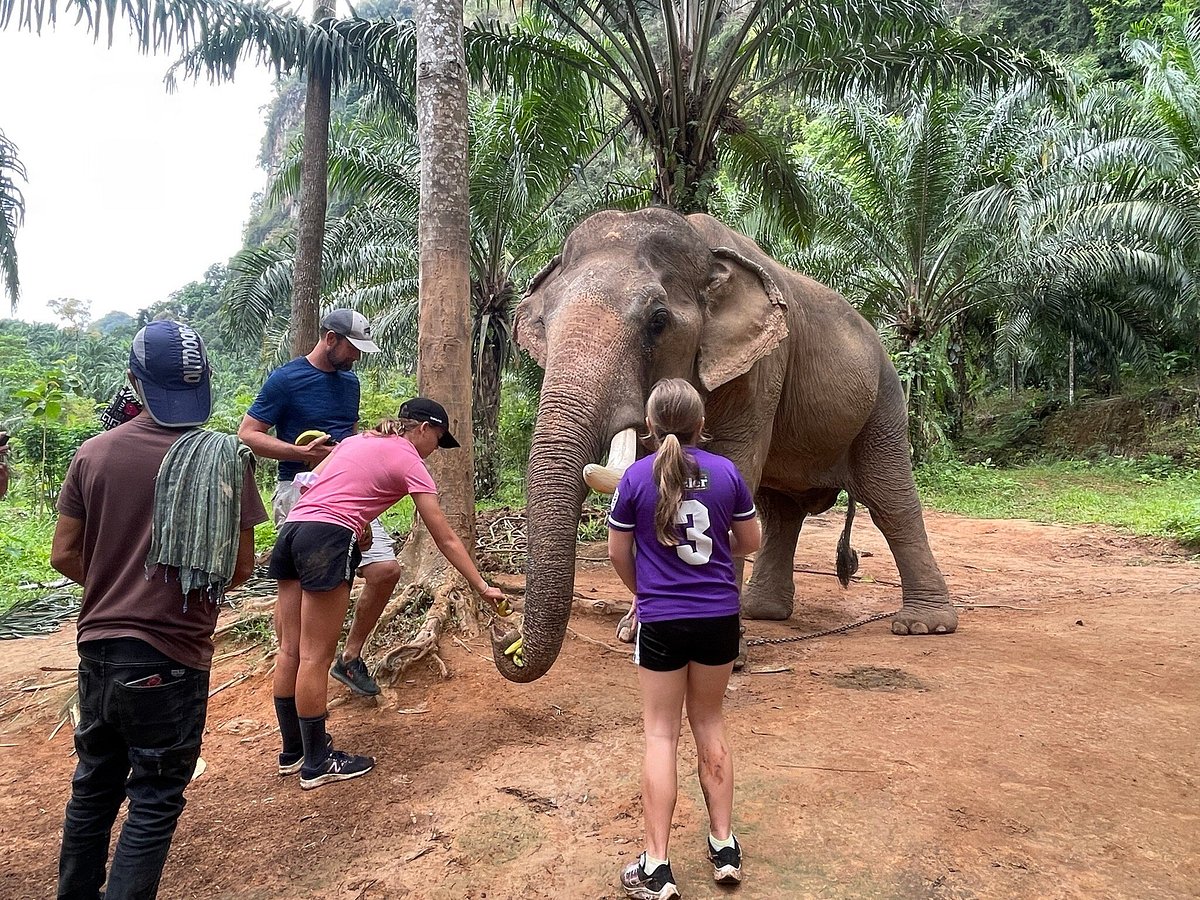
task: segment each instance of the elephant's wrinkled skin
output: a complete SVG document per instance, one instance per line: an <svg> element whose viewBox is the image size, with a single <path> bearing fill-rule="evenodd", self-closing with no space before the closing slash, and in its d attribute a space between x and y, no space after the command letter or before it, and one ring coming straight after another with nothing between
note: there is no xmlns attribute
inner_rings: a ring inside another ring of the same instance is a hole
<svg viewBox="0 0 1200 900"><path fill-rule="evenodd" d="M656 380L672 376L690 379L706 398L708 448L735 461L755 494L764 528L764 542L743 592L743 613L750 618L785 619L794 609L793 556L803 517L830 509L842 488L867 507L893 552L902 578L903 607L892 623L897 635L954 632L958 620L928 543L909 459L905 404L898 377L873 328L836 292L775 262L749 240L704 214L685 217L664 209L648 209L633 213L601 212L585 220L568 236L561 255L533 281L517 312L517 340L546 370L527 476L528 561L524 627L524 667L518 668L494 645L497 667L512 681L531 681L548 671L562 646L573 595L575 535L586 487L580 474L585 464L597 462L613 436L630 427L644 428L644 402Z"/></svg>

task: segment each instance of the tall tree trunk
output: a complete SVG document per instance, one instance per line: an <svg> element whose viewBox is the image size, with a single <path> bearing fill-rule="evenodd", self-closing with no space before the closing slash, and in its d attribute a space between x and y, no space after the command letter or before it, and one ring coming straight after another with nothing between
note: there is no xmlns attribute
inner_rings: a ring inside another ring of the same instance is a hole
<svg viewBox="0 0 1200 900"><path fill-rule="evenodd" d="M292 356L299 356L308 352L317 340L319 328L323 238L327 208L328 146L331 100L331 74L318 58L308 70L304 116L301 168L301 181L290 329L290 341ZM314 0L313 23L334 15L334 0Z"/></svg>
<svg viewBox="0 0 1200 900"><path fill-rule="evenodd" d="M417 381L420 392L446 406L452 431L461 443L462 449L439 451L430 458L431 469L439 488L439 499L448 520L469 550L474 551L475 530L473 466L470 285L467 91L463 35L463 0L422 0L417 6L417 114L421 167L419 234L420 265ZM466 607L457 611L469 630L478 611L475 597L447 567L423 528L414 542L415 576L434 585L435 598L440 586L458 587L456 604Z"/></svg>
<svg viewBox="0 0 1200 900"><path fill-rule="evenodd" d="M1076 382L1076 356L1075 335L1073 329L1069 335L1068 360L1068 405L1073 407L1075 402Z"/></svg>
<svg viewBox="0 0 1200 900"><path fill-rule="evenodd" d="M480 367L476 375L476 395L474 405L474 427L476 443L475 484L478 495L484 497L494 497L498 491L500 483L499 450L499 419L501 368L501 353L495 339L487 339L480 357Z"/></svg>
<svg viewBox="0 0 1200 900"><path fill-rule="evenodd" d="M966 314L960 311L952 320L950 333L949 354L955 385L955 398L951 426L952 436L957 439L963 436L965 412L968 401L966 321Z"/></svg>

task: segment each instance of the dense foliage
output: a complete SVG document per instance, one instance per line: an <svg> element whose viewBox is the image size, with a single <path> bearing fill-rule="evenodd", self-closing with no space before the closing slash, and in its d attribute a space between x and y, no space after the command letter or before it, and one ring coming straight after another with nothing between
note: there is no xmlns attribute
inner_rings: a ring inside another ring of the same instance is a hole
<svg viewBox="0 0 1200 900"><path fill-rule="evenodd" d="M1074 403L1134 381L1198 383L1200 232L1200 16L1192 0L1000 0L964 5L953 15L925 0L827 5L726 4L705 0L625 7L540 0L521 7L479 7L466 32L471 95L472 284L478 485L486 496L512 487L532 421L537 375L512 345L511 310L524 285L575 223L598 206L639 206L653 199L684 211L705 209L755 238L774 255L837 286L880 331L906 386L915 456L940 458L988 398L1034 390ZM190 321L208 338L218 370L218 427L233 428L268 368L285 356L295 257L303 75L318 65L331 74L335 91L320 303L356 306L374 318L387 353L363 363L365 419L384 412L412 386L417 274L415 215L419 176L412 122L413 6L386 0L316 24L266 7L216 0L172 4L160 20L133 16L139 4L107 8L63 0L98 37L127 14L144 45L182 51L175 74L231 79L248 55L283 72L262 145L273 186L251 209L243 253L138 315L90 321L86 301L60 300L64 329L4 323L0 422L19 429L25 493L48 503L69 447L89 426L90 405L105 400L120 380L129 336L138 324L161 315ZM6 202L0 256L10 297L17 291L14 231L21 217L20 162L0 134L0 202ZM52 0L0 0L0 26L37 29L59 5Z"/></svg>

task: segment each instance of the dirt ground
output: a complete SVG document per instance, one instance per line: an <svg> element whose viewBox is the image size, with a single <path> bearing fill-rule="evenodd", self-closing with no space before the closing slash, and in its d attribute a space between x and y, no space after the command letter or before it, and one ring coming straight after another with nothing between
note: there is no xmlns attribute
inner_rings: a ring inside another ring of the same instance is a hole
<svg viewBox="0 0 1200 900"><path fill-rule="evenodd" d="M960 632L950 637L893 637L885 621L815 641L754 647L746 673L734 676L726 702L736 764L736 828L746 852L741 898L1168 898L1200 896L1200 635L1200 568L1172 547L1101 530L930 515L927 519L935 552L961 610ZM330 712L337 743L379 757L377 770L363 779L306 793L273 772L277 738L261 649L218 662L212 685L251 675L213 696L203 754L208 769L193 783L163 880L162 898L584 898L617 898L619 868L640 849L639 771L641 744L634 669L624 647L609 650L617 615L590 612L580 603L560 659L546 678L524 687L499 680L482 641L442 641L452 677L444 681L424 669L374 701L348 700ZM73 666L73 636L68 628L55 637L0 644L0 898L51 897L61 824L73 763L69 727L49 736L73 687L19 690L71 677L37 667ZM900 599L895 568L880 534L862 517L855 531L863 578L843 592L831 576L839 519L827 515L806 525L797 557L798 611L788 623L747 623L750 637L804 634L893 609ZM707 824L694 771L695 749L684 731L672 858L684 898L720 898L701 849ZM624 604L627 595L606 565L581 563L577 588L583 595Z"/></svg>

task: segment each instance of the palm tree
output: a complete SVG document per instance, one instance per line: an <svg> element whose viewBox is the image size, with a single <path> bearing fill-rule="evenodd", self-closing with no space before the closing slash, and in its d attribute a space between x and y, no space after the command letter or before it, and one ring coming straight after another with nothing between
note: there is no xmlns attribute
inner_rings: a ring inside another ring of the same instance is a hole
<svg viewBox="0 0 1200 900"><path fill-rule="evenodd" d="M654 198L683 212L708 210L718 169L723 165L749 188L772 197L777 219L800 230L810 219L809 201L780 138L757 129L742 113L756 98L787 89L803 94L840 96L854 88L942 84L959 76L991 85L1026 76L1045 82L1057 80L1055 68L1041 55L1026 57L993 42L953 31L940 4L931 0L849 0L840 4L755 0L734 8L720 0L670 0L657 5L594 3L584 0L534 0L532 5L550 20L556 34L492 24L469 47L490 60L492 69L519 71L533 54L549 57L583 72L605 87L626 114L625 121L652 157Z"/></svg>
<svg viewBox="0 0 1200 900"><path fill-rule="evenodd" d="M78 21L98 38L105 34L110 45L117 18L127 18L142 52L170 51L177 48L183 56L168 73L168 86L173 86L178 73L195 79L203 75L214 81L232 80L240 60L247 55L271 66L279 73L286 71L309 76L305 107L305 182L298 219L298 263L290 333L293 354L305 353L317 337L320 251L326 207L325 162L331 92L350 82L376 92L382 99L403 107L407 95L398 87L400 80L411 84L412 28L392 20L333 19L332 0L314 0L314 22L261 5L233 0L130 0L120 5L83 0L63 0L62 9L76 13ZM0 0L0 29L16 22L16 28L41 32L44 25L57 23L59 0Z"/></svg>
<svg viewBox="0 0 1200 900"><path fill-rule="evenodd" d="M1162 13L1149 23L1135 27L1125 43L1126 55L1142 72L1146 97L1156 115L1169 130L1178 146L1191 165L1200 165L1200 11L1167 3Z"/></svg>
<svg viewBox="0 0 1200 900"><path fill-rule="evenodd" d="M17 155L17 147L0 130L0 273L2 273L4 289L10 298L11 309L15 311L19 296L18 256L15 243L16 233L23 223L25 210L23 194L17 184L17 179L24 181L28 178L25 169Z"/></svg>
<svg viewBox="0 0 1200 900"><path fill-rule="evenodd" d="M1012 361L1024 353L1029 342L1086 349L1093 358L1147 363L1152 358L1155 330L1169 304L1195 294L1187 260L1196 258L1200 207L1173 186L1182 162L1164 129L1137 113L1135 101L1123 87L1097 87L1060 113L1024 89L998 94L928 94L898 119L877 101L854 103L831 113L830 165L841 166L837 177L814 178L823 213L818 240L800 257L799 266L830 279L861 305L864 313L897 340L897 364L909 393L913 448L919 457L936 436L934 415L950 365L957 405L966 401L965 356L947 360L947 352L962 354L968 317L977 308L993 311L1001 350Z"/></svg>
<svg viewBox="0 0 1200 900"><path fill-rule="evenodd" d="M995 183L1001 174L995 166L1029 139L1029 126L1021 113L1028 91L1010 92L998 103L984 95L932 90L917 98L901 118L880 100L865 97L828 109L829 143L824 152L825 173L812 172L811 182L822 213L817 240L796 258L797 267L830 281L858 303L863 313L894 341L896 362L910 407L910 439L918 459L939 436L934 410L947 396L946 332L952 323L961 325L969 309L988 298L1000 282L1012 251L1009 242L967 212L969 198ZM956 379L959 405L965 400L965 367L950 366Z"/></svg>
<svg viewBox="0 0 1200 900"><path fill-rule="evenodd" d="M603 132L589 123L590 96L581 77L497 93L473 92L470 97L471 313L477 492L493 496L498 486L498 424L501 372L515 359L511 315L521 282L543 264L580 211L563 209L560 199L580 168L602 148ZM357 307L374 321L384 352L383 362L412 371L415 366L417 274L416 229L419 187L417 150L410 127L396 117L385 114L335 126L330 145L330 188L339 195L357 200L344 216L330 220L325 249L324 303ZM227 292L231 319L240 323L248 335L260 338L286 304L291 279L290 246L243 251L233 263L235 274ZM295 153L285 161L270 191L276 202L295 193L300 175Z"/></svg>
<svg viewBox="0 0 1200 900"><path fill-rule="evenodd" d="M1073 396L1076 352L1081 351L1116 375L1122 361L1147 369L1157 356L1164 323L1196 305L1195 266L1200 247L1200 196L1182 186L1187 159L1160 120L1148 113L1128 86L1100 84L1054 118L1051 138L1031 147L1016 164L1011 185L999 186L978 205L986 225L1020 234L1020 252L1009 274L1005 301L1000 308L1002 331L1015 355L1017 338L1028 336L1035 345L1058 345L1068 356L1068 395Z"/></svg>

